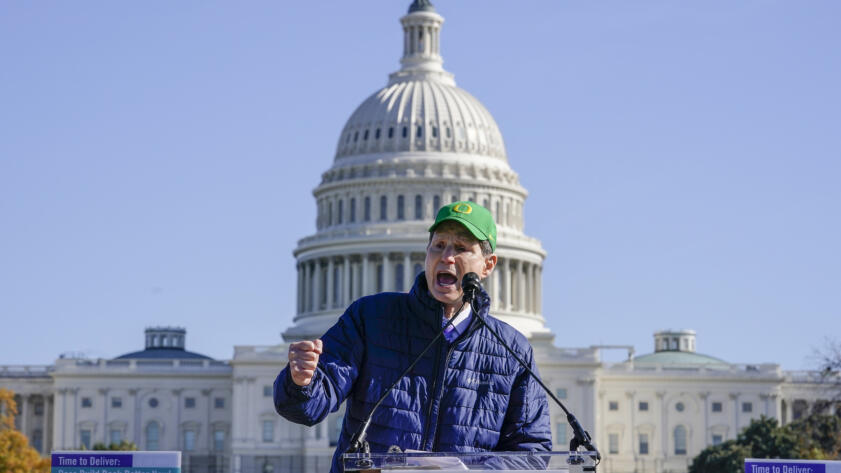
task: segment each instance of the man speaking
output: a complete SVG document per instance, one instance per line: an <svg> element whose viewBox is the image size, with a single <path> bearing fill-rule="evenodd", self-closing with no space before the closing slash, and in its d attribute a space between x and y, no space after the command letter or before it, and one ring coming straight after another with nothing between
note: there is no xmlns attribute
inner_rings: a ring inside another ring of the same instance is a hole
<svg viewBox="0 0 841 473"><path fill-rule="evenodd" d="M293 342L289 349L289 363L279 374L274 385L274 401L277 412L288 420L310 426L320 422L347 398L349 402L330 472L342 472L341 456L377 401L396 382L373 416L366 436L372 452L386 452L391 446L417 450L447 452L512 451L519 450L543 451L552 449L548 404L544 392L471 311L470 304L462 304L462 277L471 272L484 279L496 268L496 226L489 210L473 202L455 202L440 209L432 226L426 251L425 271L418 275L409 293L380 293L354 301L320 340ZM489 316L490 298L484 290L479 290L474 305L489 326L536 372L532 349L525 337L507 324ZM443 329L443 335L403 378L397 379Z"/></svg>

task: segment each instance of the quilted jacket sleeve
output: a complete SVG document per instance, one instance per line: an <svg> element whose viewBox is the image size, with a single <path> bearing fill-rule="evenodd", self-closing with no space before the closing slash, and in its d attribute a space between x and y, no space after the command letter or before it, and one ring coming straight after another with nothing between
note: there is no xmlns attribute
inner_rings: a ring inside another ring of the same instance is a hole
<svg viewBox="0 0 841 473"><path fill-rule="evenodd" d="M540 386L521 366L520 368L509 399L509 403L496 451L550 451L552 446L550 420L548 402L545 394ZM531 347L529 345L523 360L530 365L531 370L537 375L537 368Z"/></svg>
<svg viewBox="0 0 841 473"><path fill-rule="evenodd" d="M364 333L359 312L359 300L348 308L335 325L322 336L323 350L319 358L318 367L310 384L306 386L298 386L292 380L288 364L280 373L274 382L274 403L276 411L282 416L293 422L310 426L317 424L325 418L329 412L335 412L350 392L356 380L364 354Z"/></svg>

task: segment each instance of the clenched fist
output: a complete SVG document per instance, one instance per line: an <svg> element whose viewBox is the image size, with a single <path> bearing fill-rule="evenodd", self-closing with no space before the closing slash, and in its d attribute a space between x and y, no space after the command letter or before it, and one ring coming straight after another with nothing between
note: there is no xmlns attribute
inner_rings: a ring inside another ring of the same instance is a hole
<svg viewBox="0 0 841 473"><path fill-rule="evenodd" d="M288 356L291 377L294 383L299 386L305 386L309 384L314 376L320 353L321 355L323 345L321 339L311 341L301 341L290 344Z"/></svg>

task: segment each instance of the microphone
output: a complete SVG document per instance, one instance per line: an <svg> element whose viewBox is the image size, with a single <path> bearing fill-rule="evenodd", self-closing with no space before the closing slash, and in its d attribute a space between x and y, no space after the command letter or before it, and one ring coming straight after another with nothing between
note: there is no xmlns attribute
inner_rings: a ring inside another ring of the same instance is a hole
<svg viewBox="0 0 841 473"><path fill-rule="evenodd" d="M593 443L591 435L581 425L577 419L530 368L510 347L495 330L487 324L476 305L476 295L481 291L481 285L477 273L469 272L462 278L462 288L464 293L463 300L470 303L473 313L482 324L542 388L563 411L567 415L567 420L572 429L574 434L570 442L570 452L576 452L580 446L590 451L595 453L594 458L597 463L601 461L601 455Z"/></svg>

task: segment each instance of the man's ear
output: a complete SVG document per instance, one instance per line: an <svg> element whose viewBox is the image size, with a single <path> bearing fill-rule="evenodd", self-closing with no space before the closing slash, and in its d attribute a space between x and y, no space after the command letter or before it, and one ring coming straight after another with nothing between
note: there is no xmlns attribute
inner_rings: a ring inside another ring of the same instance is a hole
<svg viewBox="0 0 841 473"><path fill-rule="evenodd" d="M498 260L496 254L491 254L485 258L484 266L482 272L481 278L484 279L490 275L494 269L496 265Z"/></svg>

